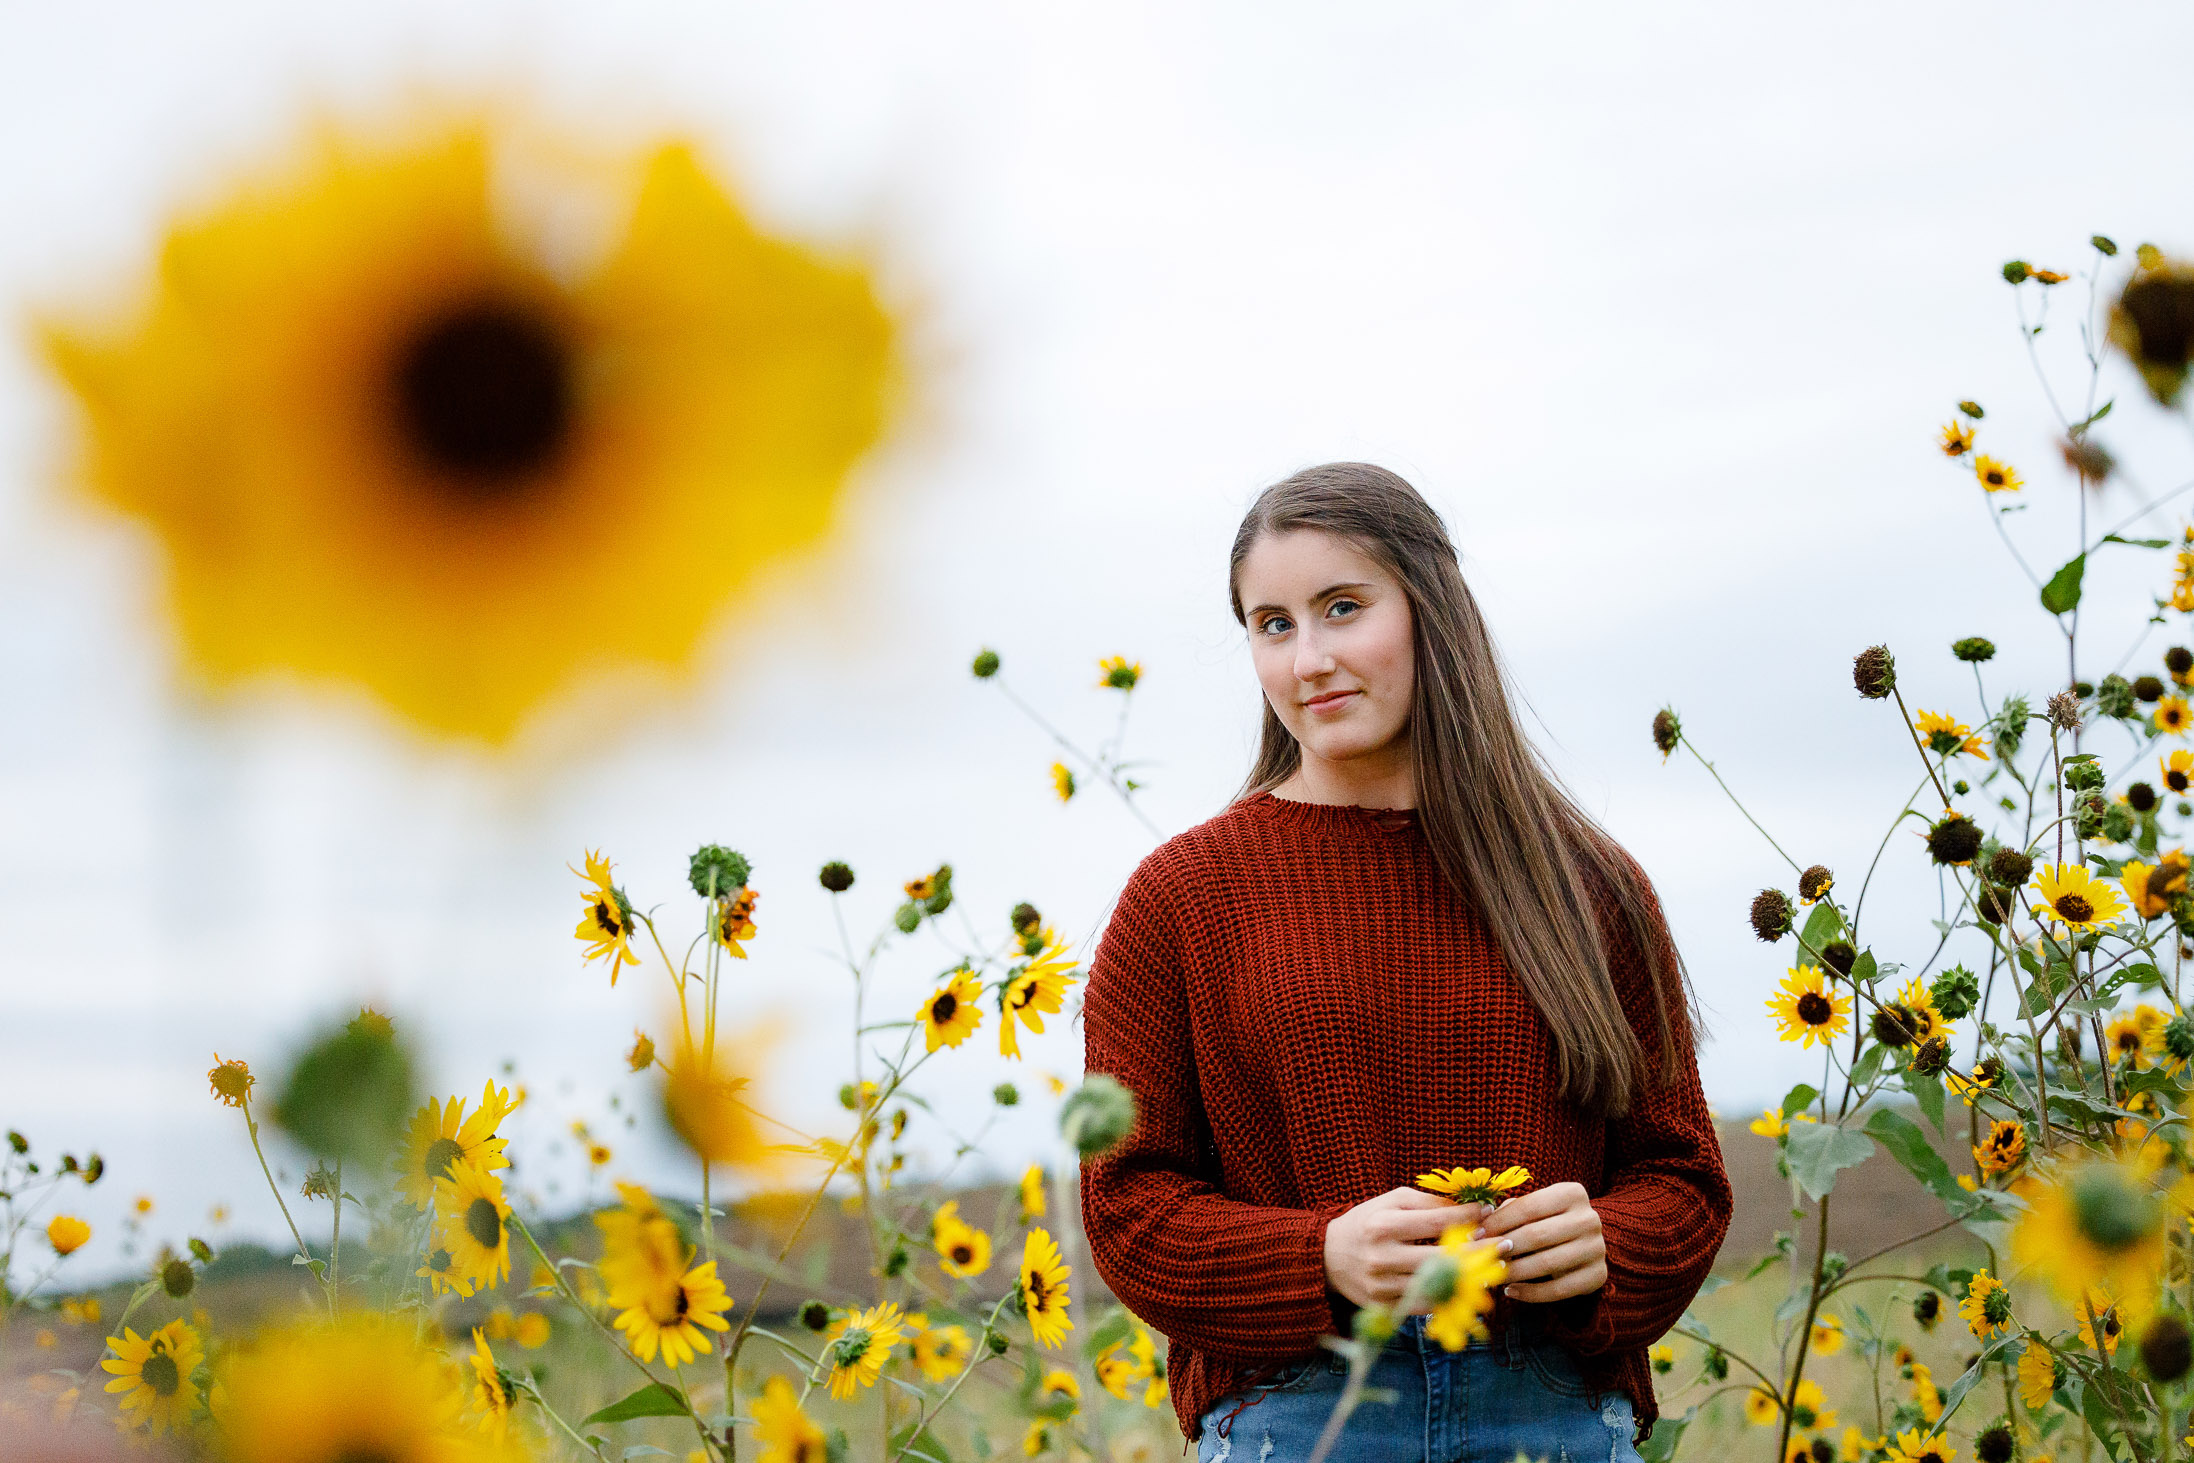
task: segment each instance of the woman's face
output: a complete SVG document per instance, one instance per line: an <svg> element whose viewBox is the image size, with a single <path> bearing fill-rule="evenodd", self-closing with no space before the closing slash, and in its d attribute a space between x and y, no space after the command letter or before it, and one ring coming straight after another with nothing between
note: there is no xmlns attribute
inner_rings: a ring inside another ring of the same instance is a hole
<svg viewBox="0 0 2194 1463"><path fill-rule="evenodd" d="M1254 664L1267 700L1308 758L1343 762L1385 749L1406 730L1414 679L1412 617L1408 597L1396 577L1345 539L1321 530L1305 529L1260 536L1243 561L1239 587Z"/></svg>

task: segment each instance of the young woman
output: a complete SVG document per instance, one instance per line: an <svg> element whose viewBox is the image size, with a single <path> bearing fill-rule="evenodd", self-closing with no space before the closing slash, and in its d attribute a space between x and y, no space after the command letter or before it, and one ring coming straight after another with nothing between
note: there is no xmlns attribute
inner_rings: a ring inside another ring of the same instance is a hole
<svg viewBox="0 0 2194 1463"><path fill-rule="evenodd" d="M1318 1337L1348 1333L1359 1305L1397 1302L1427 1243L1457 1219L1477 1221L1509 1265L1484 1341L1448 1354L1409 1316L1369 1377L1399 1399L1358 1408L1334 1457L1504 1463L1515 1456L1628 1463L1657 1413L1646 1353L1697 1293L1727 1229L1732 1196L1694 1059L1697 1005L1644 872L1559 789L1517 726L1487 632L1440 518L1407 482L1374 465L1340 462L1302 471L1261 494L1235 536L1229 586L1265 698L1261 747L1244 791L1225 812L1155 849L1129 879L1095 954L1083 1005L1087 1068L1116 1075L1137 1097L1138 1117L1126 1141L1084 1166L1084 1220L1097 1269L1119 1300L1170 1340L1168 1371L1177 1414L1204 1462L1285 1463L1307 1457L1340 1392L1342 1365ZM1411 1187L1432 1168L1524 1165L1531 1183L1489 1213Z"/></svg>

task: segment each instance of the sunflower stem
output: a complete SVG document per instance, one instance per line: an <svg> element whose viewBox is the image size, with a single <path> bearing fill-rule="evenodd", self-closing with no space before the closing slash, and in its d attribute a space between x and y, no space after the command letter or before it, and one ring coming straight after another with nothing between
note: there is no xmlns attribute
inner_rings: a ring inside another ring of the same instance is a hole
<svg viewBox="0 0 2194 1463"><path fill-rule="evenodd" d="M256 1122L251 1113L248 1091L238 1102L247 1124L247 1132L265 1177L302 1256L326 1289L326 1282L288 1209L263 1152ZM328 1296L332 1316L334 1312L334 1294L329 1289Z"/></svg>
<svg viewBox="0 0 2194 1463"><path fill-rule="evenodd" d="M1797 1353L1792 1365L1783 1403L1777 1452L1778 1459L1787 1458L1796 1397L1811 1340L1813 1324L1823 1295L1823 1277L1827 1247L1830 1194L1824 1193L1818 1201L1818 1221L1815 1256L1808 1305L1796 1337Z"/></svg>
<svg viewBox="0 0 2194 1463"><path fill-rule="evenodd" d="M1017 1287L998 1299L985 1318L981 1334L971 1349L968 1363L933 1408L926 1402L918 1409L916 1421L909 1431L907 1443L894 1452L886 1451L887 1463L904 1455L925 1430L930 1419L942 1415L959 1389L980 1365L992 1355L988 1342L999 1314L1011 1298L1019 1293ZM884 1444L889 1449L888 1434Z"/></svg>
<svg viewBox="0 0 2194 1463"><path fill-rule="evenodd" d="M1679 741L1709 773L1731 802L1746 819L1792 868L1794 872L1803 873L1802 867L1776 841L1742 803L1721 777L1714 764L1703 756L1683 733L1679 727L1677 735Z"/></svg>
<svg viewBox="0 0 2194 1463"><path fill-rule="evenodd" d="M514 1210L508 1217L509 1224L524 1238L543 1267L548 1270L568 1302L600 1331L616 1351L635 1367L648 1381L660 1387L667 1385L633 1354L613 1328L603 1322L579 1296L562 1271L547 1255L520 1216ZM691 1403L681 1389L679 1394L689 1415L694 1415Z"/></svg>
<svg viewBox="0 0 2194 1463"><path fill-rule="evenodd" d="M342 1179L342 1162L338 1160L335 1167L332 1199L333 1213L328 1289L331 1316L340 1317L340 1258L341 1224L344 1195Z"/></svg>
<svg viewBox="0 0 2194 1463"><path fill-rule="evenodd" d="M1910 713L1902 699L1901 690L1892 682L1891 695L1896 699L1905 728L1916 752L1921 758L1945 808L1949 808L1951 804L1950 795L1941 782L1935 763L1929 759L1928 751L1919 740L1917 730Z"/></svg>

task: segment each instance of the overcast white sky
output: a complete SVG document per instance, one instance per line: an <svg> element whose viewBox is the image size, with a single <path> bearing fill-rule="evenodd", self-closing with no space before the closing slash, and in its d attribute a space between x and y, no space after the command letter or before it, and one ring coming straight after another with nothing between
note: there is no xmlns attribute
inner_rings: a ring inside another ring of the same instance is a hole
<svg viewBox="0 0 2194 1463"><path fill-rule="evenodd" d="M247 1145L202 1082L215 1049L271 1072L310 1016L371 998L427 1032L438 1087L467 1090L512 1056L541 1100L518 1146L535 1187L575 1171L545 1146L572 1115L602 1123L621 1050L652 996L579 968L570 859L604 845L640 901L672 900L689 849L721 839L756 859L764 934L737 979L736 1011L793 1023L766 1091L788 1118L821 1123L844 1071L846 999L815 866L853 862L859 917L882 920L899 881L950 858L971 911L990 922L1025 897L1084 938L1150 839L1102 797L1050 800L1047 743L964 671L978 645L996 645L1018 686L1081 736L1110 726L1092 663L1117 650L1144 661L1133 742L1151 757L1149 812L1169 832L1214 814L1248 765L1257 693L1223 590L1226 543L1254 490L1308 461L1365 456L1405 472L1444 509L1551 759L1655 876L1713 1018L1705 1082L1724 1110L1757 1109L1795 1079L1761 1007L1782 968L1743 928L1751 892L1788 876L1694 765L1661 765L1645 727L1666 699L1791 851L1856 881L1917 773L1890 712L1850 694L1850 655L1887 639L1915 703L1977 719L1971 682L1943 647L1976 632L2005 645L1990 692L2061 675L2053 631L1931 437L1961 396L1988 404L1987 439L2033 481L2015 527L2044 571L2070 552L2074 506L1996 269L2009 256L2072 269L2090 232L2194 248L2182 153L2194 102L2176 71L2194 24L2181 7L1613 5L454 5L0 5L0 295L17 312L128 276L173 208L279 144L314 106L369 113L414 84L506 88L605 140L697 133L773 229L869 250L911 319L930 387L922 418L869 464L833 564L726 627L714 673L680 710L617 734L500 765L419 743L359 705L276 694L199 706L174 686L154 556L132 535L58 507L48 488L68 420L14 333L0 344L0 876L14 914L0 968L0 1118L48 1147L102 1148L115 1177L82 1207L102 1230L87 1265L119 1262L117 1208L140 1191L161 1205L147 1238L179 1238L225 1199L245 1232L271 1230ZM2182 480L2187 444L2112 365L2110 443L2153 491ZM1916 842L1899 835L1884 862L1882 953L1917 962L1933 943ZM2090 591L2114 662L2162 569ZM1047 1102L985 1140L998 1170L1049 1151ZM984 1035L930 1090L976 1098L1004 1073ZM913 1004L942 960L926 950L892 967L884 999ZM1077 1032L1031 1042L1033 1069L1077 1070ZM666 1155L635 1135L615 1171L664 1179ZM2039 342L2070 384L2069 331Z"/></svg>

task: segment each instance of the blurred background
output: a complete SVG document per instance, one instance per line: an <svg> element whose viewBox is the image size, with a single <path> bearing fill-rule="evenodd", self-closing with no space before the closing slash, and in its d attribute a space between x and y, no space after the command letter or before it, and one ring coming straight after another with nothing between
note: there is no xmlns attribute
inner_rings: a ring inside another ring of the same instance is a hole
<svg viewBox="0 0 2194 1463"><path fill-rule="evenodd" d="M1851 655L1886 640L1911 705L1983 719L1954 637L1995 638L1988 694L2063 685L2062 643L1935 434L1962 397L1987 406L1983 445L2025 474L2028 508L2005 523L2043 575L2073 551L2080 506L1999 265L2086 269L2089 235L2194 246L2194 203L2174 166L2194 102L2166 67L2194 41L2194 16L2168 6L1848 5L1827 15L1742 6L1496 6L379 4L6 7L0 58L0 290L12 323L0 346L0 876L13 915L0 968L0 1120L51 1150L102 1151L110 1179L71 1204L95 1224L89 1269L122 1264L131 1199L155 1198L154 1232L273 1237L248 1143L204 1083L216 1052L276 1071L310 1023L372 1003L415 1035L441 1093L512 1073L529 1088L520 1185L557 1209L677 1168L619 1060L661 986L580 964L571 863L604 848L635 902L690 930L687 855L716 840L754 860L760 932L733 978L737 1022L780 1022L761 1101L808 1132L836 1127L851 1005L818 864L850 862L856 938L887 922L903 882L950 860L957 896L987 933L1027 899L1084 951L1152 833L1100 787L1054 796L1051 742L967 667L989 645L1016 691L1084 746L1112 732L1119 694L1097 688L1100 656L1141 662L1128 739L1149 820L1168 835L1218 813L1248 769L1259 694L1224 593L1228 539L1256 490L1308 462L1365 457L1402 471L1444 511L1551 764L1654 876L1712 1022L1701 1066L1718 1109L1750 1115L1796 1080L1763 1005L1782 971L1745 927L1751 894L1792 877L1687 757L1662 765L1647 724L1665 702L1778 841L1854 888L1919 773L1892 708L1851 693ZM158 528L68 490L84 419L39 352L33 322L139 289L174 219L213 205L316 124L372 126L421 98L492 98L609 154L685 137L761 232L860 269L892 324L899 392L812 546L731 585L677 674L581 674L501 740L426 728L339 678L265 674L207 685L170 613L169 553ZM981 1038L922 1081L947 1106L1014 1077L1031 1099L985 1135L978 1174L1012 1175L1055 1141L1043 1074L1079 1072L1079 1031L1055 1019L1017 1070ZM2089 502L2091 532L2187 478L2184 426L2142 404L2097 430L2128 471ZM1869 907L1877 951L1917 967L1934 947L1935 888L1917 837L1895 834ZM2035 356L2070 405L2085 392L2082 278L2058 287ZM949 955L918 944L891 957L878 999L915 1005ZM2088 612L2118 633L2166 586L2090 578ZM2084 649L2082 675L2157 660L2173 631ZM2133 400L2133 373L2107 358L2102 392ZM2126 529L2176 534L2184 499ZM573 1119L617 1150L590 1170Z"/></svg>

